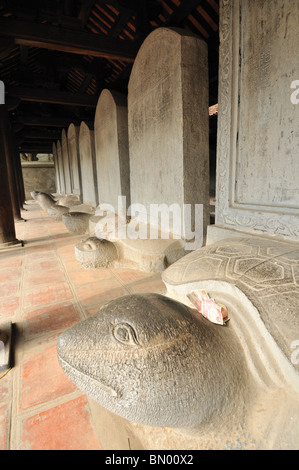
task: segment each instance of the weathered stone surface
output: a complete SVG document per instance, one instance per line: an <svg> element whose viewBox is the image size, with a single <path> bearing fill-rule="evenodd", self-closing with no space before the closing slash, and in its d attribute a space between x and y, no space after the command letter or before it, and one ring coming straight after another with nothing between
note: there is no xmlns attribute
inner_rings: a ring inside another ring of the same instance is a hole
<svg viewBox="0 0 299 470"><path fill-rule="evenodd" d="M98 203L97 179L96 174L95 154L94 133L83 121L80 126L79 140L80 160L81 173L82 183L82 203L89 205L96 207Z"/></svg>
<svg viewBox="0 0 299 470"><path fill-rule="evenodd" d="M158 294L128 295L117 299L102 307L98 313L65 331L58 339L58 355L61 366L70 379L83 391L110 411L132 421L155 426L186 427L196 428L213 422L219 424L222 420L233 416L237 417L249 392L243 358L236 336L227 328L219 328L203 318L196 317L188 307Z"/></svg>
<svg viewBox="0 0 299 470"><path fill-rule="evenodd" d="M83 212L69 212L62 215L62 221L70 233L75 234L85 234L88 230L89 223L89 219L91 215Z"/></svg>
<svg viewBox="0 0 299 470"><path fill-rule="evenodd" d="M52 206L56 205L56 202L54 198L49 194L42 192L35 191L31 193L32 197L37 201L43 210L47 212L48 208L52 207Z"/></svg>
<svg viewBox="0 0 299 470"><path fill-rule="evenodd" d="M117 213L118 201L119 196L126 196L127 208L130 204L130 177L129 158L127 100L125 96L117 92L104 89L101 93L98 101L95 116L94 126L98 189L101 203L111 204Z"/></svg>
<svg viewBox="0 0 299 470"><path fill-rule="evenodd" d="M65 196L61 197L57 203L59 205L70 207L77 205L80 203L80 199L79 196L73 195L68 195L70 196Z"/></svg>
<svg viewBox="0 0 299 470"><path fill-rule="evenodd" d="M57 147L55 141L52 145L52 150L55 168L55 179L56 191L59 195L61 192L60 185L59 168L59 164L57 152Z"/></svg>
<svg viewBox="0 0 299 470"><path fill-rule="evenodd" d="M62 218L62 217L64 214L69 212L69 207L64 206L55 204L47 208L47 212L49 216L58 221L63 219Z"/></svg>
<svg viewBox="0 0 299 470"><path fill-rule="evenodd" d="M38 190L42 192L51 193L56 193L55 169L52 163L42 162L22 162L21 164L23 180L24 184L25 196L25 200L30 200L32 190Z"/></svg>
<svg viewBox="0 0 299 470"><path fill-rule="evenodd" d="M299 339L299 285L298 281L299 265L299 247L297 243L284 242L266 238L254 237L223 240L189 254L168 268L162 275L163 280L171 291L175 291L177 287L184 285L186 290L195 283L203 281L211 281L211 289L214 281L222 281L236 286L250 301L258 310L260 316L266 327L281 349L290 363L293 350L292 346L293 342ZM291 365L299 372L299 363Z"/></svg>
<svg viewBox="0 0 299 470"><path fill-rule="evenodd" d="M75 194L80 195L82 191L81 188L81 174L80 165L79 142L79 127L71 123L68 129L67 136L69 153L70 167L71 175L72 193Z"/></svg>
<svg viewBox="0 0 299 470"><path fill-rule="evenodd" d="M167 28L158 28L147 37L139 50L132 70L128 87L128 128L129 132L131 203L144 205L147 217L150 212L150 204L165 204L169 206L175 203L181 208L182 217L172 230L184 237L187 223L184 217L183 204L204 204L203 227L204 236L209 217L209 139L208 106L208 70L207 47L205 42L183 30ZM161 222L152 218L148 223L159 226ZM194 231L194 219L190 227Z"/></svg>
<svg viewBox="0 0 299 470"><path fill-rule="evenodd" d="M64 173L64 165L62 152L61 143L60 141L57 141L56 149L57 151L57 155L59 174L60 190L60 194L66 194L66 189Z"/></svg>
<svg viewBox="0 0 299 470"><path fill-rule="evenodd" d="M69 154L67 137L65 129L62 130L61 141L61 148L63 164L64 171L65 189L65 193L67 194L71 194L72 190L71 177L70 165Z"/></svg>
<svg viewBox="0 0 299 470"><path fill-rule="evenodd" d="M296 12L298 5L296 0L283 0L269 13L268 2L256 0L248 2L237 1L231 2L221 0L222 12L220 19L220 47L218 139L217 156L216 225L210 227L214 242L222 237L223 228L257 234L279 235L295 241L299 240L299 193L298 184L299 160L297 156L299 141L298 127L299 121L298 106L290 100L296 89L290 87L299 76L299 62L293 60L297 53L298 28Z"/></svg>
<svg viewBox="0 0 299 470"><path fill-rule="evenodd" d="M107 240L100 240L95 237L90 237L87 239L82 241L75 246L75 255L77 260L83 267L87 268L96 268L109 267L118 256L117 250L115 245L111 242Z"/></svg>

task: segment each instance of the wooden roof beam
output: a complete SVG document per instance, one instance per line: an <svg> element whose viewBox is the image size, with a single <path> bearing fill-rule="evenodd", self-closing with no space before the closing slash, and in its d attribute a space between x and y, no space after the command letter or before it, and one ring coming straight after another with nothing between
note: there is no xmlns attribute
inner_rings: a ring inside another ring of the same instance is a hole
<svg viewBox="0 0 299 470"><path fill-rule="evenodd" d="M80 30L71 30L56 26L31 22L22 21L0 17L0 27L1 35L14 38L16 44L25 45L76 54L120 60L129 62L133 62L138 50L139 46L136 42L102 37L98 35Z"/></svg>
<svg viewBox="0 0 299 470"><path fill-rule="evenodd" d="M81 94L77 94L63 91L59 90L52 90L39 88L15 87L11 86L6 88L9 97L10 96L16 97L23 101L58 104L73 106L96 107L98 97L93 95Z"/></svg>

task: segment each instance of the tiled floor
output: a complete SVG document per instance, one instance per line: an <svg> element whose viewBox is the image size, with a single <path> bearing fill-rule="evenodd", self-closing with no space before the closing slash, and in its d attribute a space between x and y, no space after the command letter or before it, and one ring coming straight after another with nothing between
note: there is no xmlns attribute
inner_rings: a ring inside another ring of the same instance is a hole
<svg viewBox="0 0 299 470"><path fill-rule="evenodd" d="M24 241L24 247L15 247L5 251L0 251L0 323L10 321L16 324L18 333L15 354L15 365L0 381L0 450L31 450L35 449L46 450L96 450L101 448L94 431L87 399L63 373L58 363L56 352L57 337L64 329L96 312L101 305L115 298L129 293L152 292L165 293L165 287L159 274L152 274L126 269L108 269L86 270L79 265L75 258L74 251L75 243L83 237L71 236L62 223L54 221L34 203L30 201L21 216L28 221L16 223L17 238Z"/></svg>

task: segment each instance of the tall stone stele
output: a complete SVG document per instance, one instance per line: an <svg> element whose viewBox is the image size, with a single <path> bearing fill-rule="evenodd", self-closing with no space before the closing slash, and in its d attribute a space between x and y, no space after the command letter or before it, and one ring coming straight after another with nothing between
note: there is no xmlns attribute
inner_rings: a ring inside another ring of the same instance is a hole
<svg viewBox="0 0 299 470"><path fill-rule="evenodd" d="M298 26L298 2L294 0L281 0L269 11L269 2L257 0L247 1L235 1L221 0L220 31L220 60L216 203L216 225L209 227L209 243L232 235L241 231L253 234L275 235L290 240L299 241L299 186L298 182L299 166L298 150L299 146L299 107L292 99L294 83L299 77L298 46L299 35Z"/></svg>
<svg viewBox="0 0 299 470"><path fill-rule="evenodd" d="M95 208L98 204L97 177L96 173L95 154L94 131L89 128L85 122L82 122L80 126L79 139L80 165L81 169L82 187L82 202Z"/></svg>
<svg viewBox="0 0 299 470"><path fill-rule="evenodd" d="M191 204L193 213L195 204L203 204L203 234L205 234L209 216L209 160L208 67L207 44L199 38L184 30L168 28L158 28L147 37L138 52L131 74L128 87L128 119L130 164L131 203L143 205L148 215L150 211L150 204L166 205L170 207L174 203L180 207L183 221L178 232L184 234L188 227L188 215L184 209L184 205ZM160 226L159 220L151 217L151 224ZM190 227L194 230L194 219Z"/></svg>
<svg viewBox="0 0 299 470"><path fill-rule="evenodd" d="M60 194L64 195L65 193L66 195L66 190L64 174L63 158L62 155L61 143L58 139L56 146L57 156L58 168L59 176Z"/></svg>
<svg viewBox="0 0 299 470"><path fill-rule="evenodd" d="M55 168L55 178L56 192L59 194L61 194L60 183L59 168L59 164L57 151L57 147L55 142L53 142L52 146L52 150Z"/></svg>
<svg viewBox="0 0 299 470"><path fill-rule="evenodd" d="M94 123L96 162L97 170L98 192L100 196L100 202L106 204L111 204L117 213L119 196L125 196L127 208L130 204L130 178L129 157L128 134L128 120L127 101L125 96L117 92L104 89L101 93L97 105Z"/></svg>
<svg viewBox="0 0 299 470"><path fill-rule="evenodd" d="M71 123L68 128L67 135L69 155L70 166L71 178L71 190L72 194L81 195L82 191L81 176L80 164L79 143L79 127Z"/></svg>
<svg viewBox="0 0 299 470"><path fill-rule="evenodd" d="M64 171L65 184L65 188L66 194L71 194L72 190L71 177L70 165L69 154L68 143L66 131L65 129L62 130L61 145L62 155Z"/></svg>

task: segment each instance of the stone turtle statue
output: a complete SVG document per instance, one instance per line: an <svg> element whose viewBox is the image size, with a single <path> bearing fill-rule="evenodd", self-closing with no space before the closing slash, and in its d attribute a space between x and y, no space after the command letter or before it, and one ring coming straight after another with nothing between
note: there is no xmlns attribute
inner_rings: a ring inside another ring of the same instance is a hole
<svg viewBox="0 0 299 470"><path fill-rule="evenodd" d="M86 269L95 268L109 267L113 261L117 259L118 255L117 250L114 244L108 240L103 239L101 240L96 237L90 237L86 240L83 240L75 246L75 255L78 262Z"/></svg>
<svg viewBox="0 0 299 470"><path fill-rule="evenodd" d="M195 316L191 309L179 302L158 294L135 294L117 299L102 307L95 315L75 325L60 335L58 342L58 357L62 368L68 377L85 393L105 408L122 417L135 422L153 426L188 428L195 428L218 423L231 417L237 417L243 410L249 392L247 374L244 360L237 338L229 328L214 325L204 318Z"/></svg>

